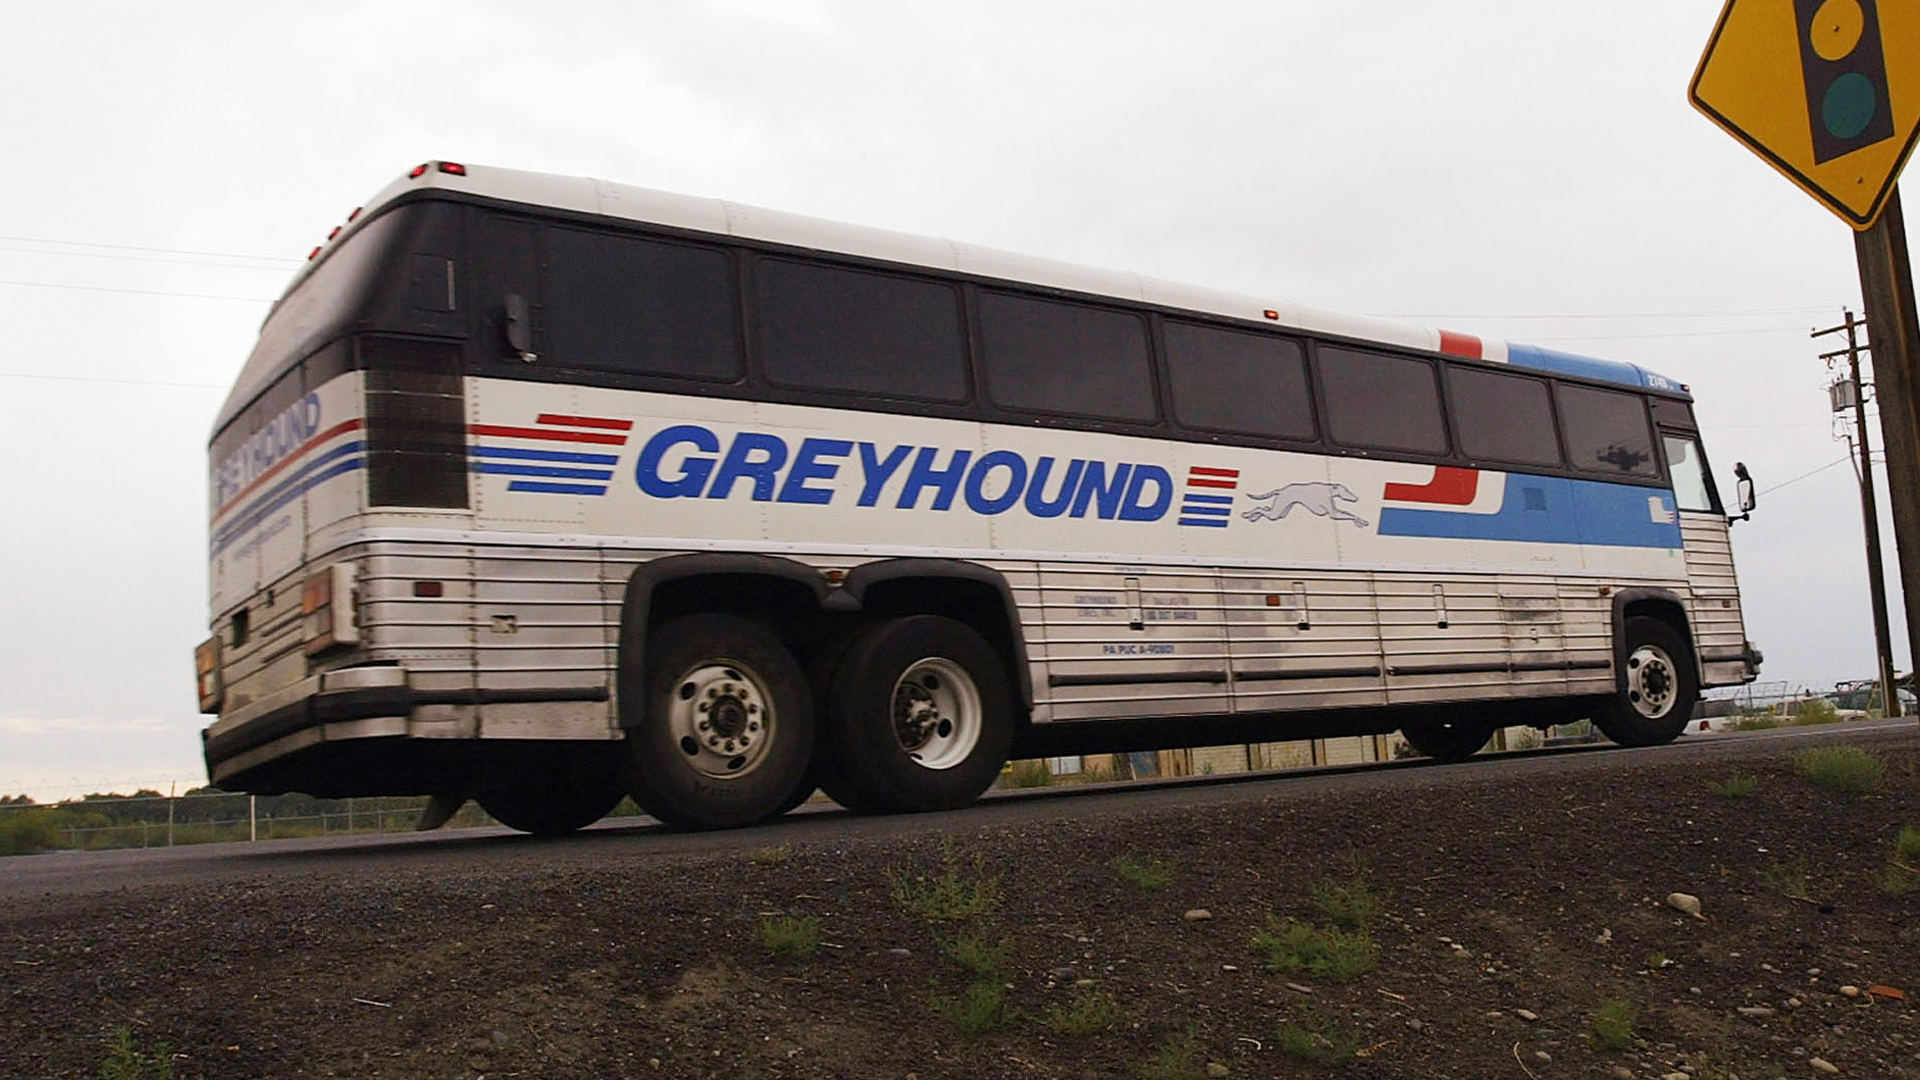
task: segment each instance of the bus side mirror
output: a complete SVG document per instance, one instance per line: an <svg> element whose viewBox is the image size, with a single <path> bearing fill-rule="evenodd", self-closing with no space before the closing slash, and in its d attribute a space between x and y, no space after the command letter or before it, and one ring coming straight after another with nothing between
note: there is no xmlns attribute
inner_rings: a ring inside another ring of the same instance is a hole
<svg viewBox="0 0 1920 1080"><path fill-rule="evenodd" d="M1744 463L1735 463L1737 500L1740 512L1738 520L1748 520L1757 502L1753 482Z"/></svg>
<svg viewBox="0 0 1920 1080"><path fill-rule="evenodd" d="M532 350L533 340L530 304L524 295L509 292L505 300L505 330L508 343L524 363L535 363L539 356Z"/></svg>

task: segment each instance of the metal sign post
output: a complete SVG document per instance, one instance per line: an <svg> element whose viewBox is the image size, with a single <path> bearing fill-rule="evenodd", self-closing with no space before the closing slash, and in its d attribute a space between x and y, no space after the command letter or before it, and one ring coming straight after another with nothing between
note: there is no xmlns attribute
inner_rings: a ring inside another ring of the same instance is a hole
<svg viewBox="0 0 1920 1080"><path fill-rule="evenodd" d="M1887 463L1889 498L1906 612L1910 662L1920 662L1920 421L1920 370L1920 314L1916 307L1902 211L1897 191L1888 199L1886 208L1871 228L1856 233L1855 240Z"/></svg>

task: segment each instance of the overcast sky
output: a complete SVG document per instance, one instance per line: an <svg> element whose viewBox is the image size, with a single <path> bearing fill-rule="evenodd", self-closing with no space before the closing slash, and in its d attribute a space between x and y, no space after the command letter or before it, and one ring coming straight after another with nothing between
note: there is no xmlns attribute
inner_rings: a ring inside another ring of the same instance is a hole
<svg viewBox="0 0 1920 1080"><path fill-rule="evenodd" d="M1752 637L1768 655L1763 679L1821 683L1872 674L1872 644L1855 476L1844 463L1768 492L1845 455L1831 434L1814 327L1834 324L1859 293L1848 228L1690 109L1684 92L1721 0L1448 0L1151 4L728 2L464 3L13 5L0 81L0 332L0 507L0 788L46 798L83 790L203 783L190 651L206 634L206 443L210 421L274 297L302 258L346 213L415 162L439 158L605 178L980 244L1634 361L1691 384L1723 491L1743 459L1765 493L1755 519L1733 532Z"/></svg>

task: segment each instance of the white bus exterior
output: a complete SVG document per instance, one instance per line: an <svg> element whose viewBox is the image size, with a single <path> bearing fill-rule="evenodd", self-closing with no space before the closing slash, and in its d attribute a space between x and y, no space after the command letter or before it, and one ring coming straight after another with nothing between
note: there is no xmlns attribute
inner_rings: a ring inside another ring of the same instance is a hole
<svg viewBox="0 0 1920 1080"><path fill-rule="evenodd" d="M1760 656L1745 638L1723 511L1683 386L1633 366L610 183L432 162L386 188L311 258L272 313L216 425L211 457L211 638L196 654L211 779L235 790L473 797L509 825L554 834L592 822L626 792L664 821L693 828L745 824L788 809L818 786L855 810L920 810L964 805L989 784L1007 758L1390 732L1443 759L1473 753L1497 726L1592 718L1618 742L1660 743L1682 731L1699 688L1753 680Z"/></svg>

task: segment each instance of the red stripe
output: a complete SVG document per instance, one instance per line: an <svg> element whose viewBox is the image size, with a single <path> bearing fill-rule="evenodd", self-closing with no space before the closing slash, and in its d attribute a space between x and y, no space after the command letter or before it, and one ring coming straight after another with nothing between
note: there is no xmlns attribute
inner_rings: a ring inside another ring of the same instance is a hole
<svg viewBox="0 0 1920 1080"><path fill-rule="evenodd" d="M1190 487L1202 487L1232 489L1237 487L1237 480L1222 480L1191 478L1186 485Z"/></svg>
<svg viewBox="0 0 1920 1080"><path fill-rule="evenodd" d="M1240 471L1236 469L1228 469L1190 466L1190 476L1237 477Z"/></svg>
<svg viewBox="0 0 1920 1080"><path fill-rule="evenodd" d="M613 419L542 413L538 415L536 423L543 425L558 425L626 431L633 427L633 421L629 420Z"/></svg>
<svg viewBox="0 0 1920 1080"><path fill-rule="evenodd" d="M590 432L543 430L535 428L475 424L468 427L469 432L475 435L557 441L624 445L628 436Z"/></svg>
<svg viewBox="0 0 1920 1080"><path fill-rule="evenodd" d="M1440 350L1443 354L1474 359L1483 359L1483 348L1481 340L1477 336L1440 329Z"/></svg>
<svg viewBox="0 0 1920 1080"><path fill-rule="evenodd" d="M1425 485L1390 483L1385 486L1383 498L1387 500L1418 502L1433 504L1458 506L1472 504L1476 494L1479 474L1477 470L1454 467L1435 467L1433 478Z"/></svg>
<svg viewBox="0 0 1920 1080"><path fill-rule="evenodd" d="M215 511L213 516L216 520L261 485L294 462L315 446L348 431L359 430L364 422L357 418L342 422L316 435L288 454L258 477Z"/></svg>

